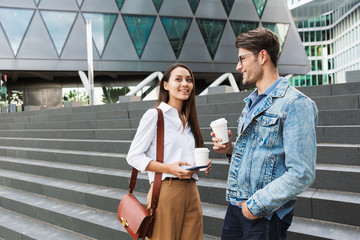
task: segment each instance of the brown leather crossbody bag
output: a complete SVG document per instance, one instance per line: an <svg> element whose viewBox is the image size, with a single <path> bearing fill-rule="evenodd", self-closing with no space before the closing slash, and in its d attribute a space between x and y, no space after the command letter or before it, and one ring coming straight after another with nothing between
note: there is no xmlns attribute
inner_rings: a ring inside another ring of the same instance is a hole
<svg viewBox="0 0 360 240"><path fill-rule="evenodd" d="M140 238L151 237L155 220L155 212L158 204L161 184L162 173L155 173L155 176L150 210L143 206L136 198L133 193L133 190L135 186L138 173L137 169L133 168L130 182L129 186L129 190L128 194L124 195L121 200L118 209L117 216L119 220L122 225L132 238L136 240ZM156 108L158 112L157 133L156 161L163 163L164 147L164 118L161 109Z"/></svg>

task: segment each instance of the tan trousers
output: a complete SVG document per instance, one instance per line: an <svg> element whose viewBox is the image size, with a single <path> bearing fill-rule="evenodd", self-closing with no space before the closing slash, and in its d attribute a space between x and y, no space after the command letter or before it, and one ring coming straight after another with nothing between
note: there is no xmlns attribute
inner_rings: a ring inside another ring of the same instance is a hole
<svg viewBox="0 0 360 240"><path fill-rule="evenodd" d="M200 197L196 183L193 179L188 181L172 180L163 180L161 187L158 206L156 210L155 222L151 240L202 240L203 236L203 224L201 204ZM152 183L147 198L147 208L150 209L153 184Z"/></svg>

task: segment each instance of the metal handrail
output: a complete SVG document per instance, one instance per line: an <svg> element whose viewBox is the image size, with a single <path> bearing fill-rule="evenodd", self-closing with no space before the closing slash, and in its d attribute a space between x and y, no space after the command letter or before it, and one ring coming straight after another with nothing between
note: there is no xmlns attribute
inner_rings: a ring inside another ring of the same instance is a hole
<svg viewBox="0 0 360 240"><path fill-rule="evenodd" d="M219 86L221 83L227 79L229 79L230 84L234 91L235 92L239 92L239 89L237 85L234 77L232 73L225 73L218 78L204 90L199 94L200 96L203 95L207 95L208 93L208 88L211 87Z"/></svg>
<svg viewBox="0 0 360 240"><path fill-rule="evenodd" d="M159 80L160 81L162 79L163 75L163 73L158 71L156 72L154 72L147 77L143 80L133 89L128 92L125 96L132 96L136 94L139 91L145 86L151 82L157 77Z"/></svg>

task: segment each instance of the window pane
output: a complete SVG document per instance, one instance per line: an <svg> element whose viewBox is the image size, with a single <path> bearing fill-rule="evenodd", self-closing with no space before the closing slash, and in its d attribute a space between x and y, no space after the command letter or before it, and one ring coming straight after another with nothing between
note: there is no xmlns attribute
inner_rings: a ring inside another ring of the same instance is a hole
<svg viewBox="0 0 360 240"><path fill-rule="evenodd" d="M207 47L212 58L213 59L216 53L217 48L219 44L226 22L225 20L202 19L201 19L197 19L197 22Z"/></svg>
<svg viewBox="0 0 360 240"><path fill-rule="evenodd" d="M230 13L234 3L234 0L221 0L222 3L228 16L229 16Z"/></svg>
<svg viewBox="0 0 360 240"><path fill-rule="evenodd" d="M230 21L231 25L235 35L237 36L241 34L257 28L259 24L259 22L255 22L239 21Z"/></svg>
<svg viewBox="0 0 360 240"><path fill-rule="evenodd" d="M48 30L50 34L55 46L58 53L60 55L71 28L75 19L76 15L77 14L73 12L69 12L47 11L40 11L45 23Z"/></svg>
<svg viewBox="0 0 360 240"><path fill-rule="evenodd" d="M162 4L163 0L153 0L153 2L157 11L159 12L160 8Z"/></svg>
<svg viewBox="0 0 360 240"><path fill-rule="evenodd" d="M131 15L122 15L125 23L137 52L139 57L141 57L143 51L151 31L153 24L154 24L155 16L132 15Z"/></svg>
<svg viewBox="0 0 360 240"><path fill-rule="evenodd" d="M4 29L6 35L9 41L15 56L17 54L21 43L25 35L25 33L29 25L31 19L34 13L34 10L20 9L4 8L0 8L0 21Z"/></svg>
<svg viewBox="0 0 360 240"><path fill-rule="evenodd" d="M161 17L161 21L165 29L168 38L175 54L178 59L180 53L186 37L192 20L192 18L177 18L165 17Z"/></svg>
<svg viewBox="0 0 360 240"><path fill-rule="evenodd" d="M124 0L116 0L117 5L119 10L121 10L122 5L123 5Z"/></svg>
<svg viewBox="0 0 360 240"><path fill-rule="evenodd" d="M256 8L258 14L260 18L261 18L265 5L267 1L268 0L253 0L253 2Z"/></svg>
<svg viewBox="0 0 360 240"><path fill-rule="evenodd" d="M188 2L192 10L192 11L194 15L196 11L199 3L201 1L199 0L188 0Z"/></svg>
<svg viewBox="0 0 360 240"><path fill-rule="evenodd" d="M101 56L106 45L108 39L113 28L117 15L115 14L108 14L88 13L83 13L85 20L91 20L92 24L92 29L93 39L98 50Z"/></svg>

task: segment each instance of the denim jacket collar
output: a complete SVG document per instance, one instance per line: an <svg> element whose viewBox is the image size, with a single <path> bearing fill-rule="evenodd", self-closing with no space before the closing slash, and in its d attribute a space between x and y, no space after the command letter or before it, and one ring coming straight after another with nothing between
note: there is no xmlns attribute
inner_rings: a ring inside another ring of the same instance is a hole
<svg viewBox="0 0 360 240"><path fill-rule="evenodd" d="M285 78L280 78L280 81L276 87L269 95L265 97L265 99L254 113L252 116L251 121L257 116L264 111L270 107L273 103L273 98L283 97L285 94L290 84L290 82ZM246 104L242 114L245 115L248 113L250 104L250 98L249 96L243 100ZM258 90L253 90L256 91Z"/></svg>
<svg viewBox="0 0 360 240"><path fill-rule="evenodd" d="M279 83L273 91L267 96L265 100L262 104L260 108L255 112L255 116L259 114L268 108L272 105L272 98L278 97L282 97L285 95L286 91L290 84L290 83L287 79L283 78L282 77ZM244 99L244 101L246 104L245 108L243 113L247 114L249 107L251 99L248 97Z"/></svg>

